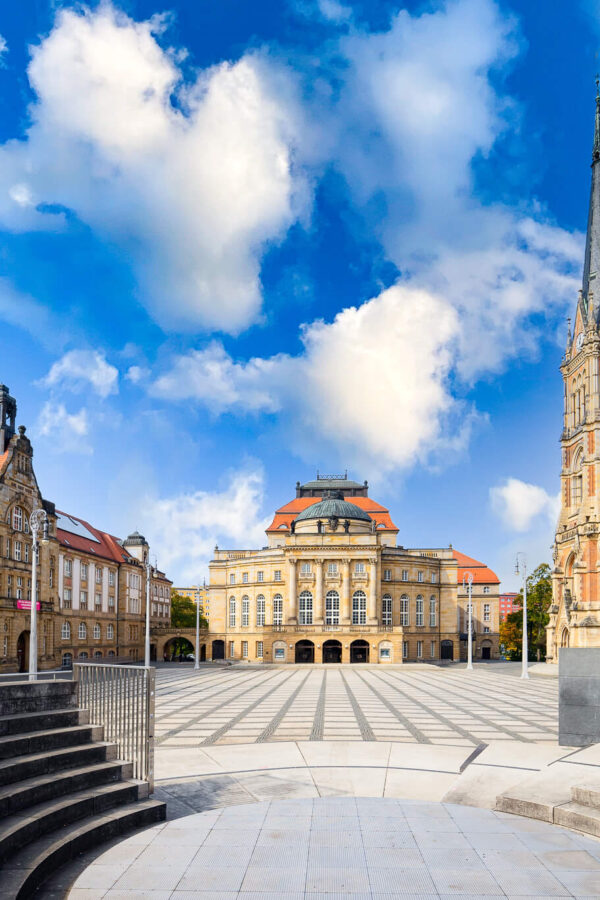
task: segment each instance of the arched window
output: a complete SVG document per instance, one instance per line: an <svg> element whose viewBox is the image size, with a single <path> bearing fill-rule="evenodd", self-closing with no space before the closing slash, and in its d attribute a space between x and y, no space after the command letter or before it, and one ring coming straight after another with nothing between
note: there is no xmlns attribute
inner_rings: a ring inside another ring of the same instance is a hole
<svg viewBox="0 0 600 900"><path fill-rule="evenodd" d="M339 594L336 590L327 591L325 605L325 611L326 615L325 622L328 625L339 625L339 611L340 605L339 598Z"/></svg>
<svg viewBox="0 0 600 900"><path fill-rule="evenodd" d="M241 625L244 627L249 625L249 597L245 594L241 599Z"/></svg>
<svg viewBox="0 0 600 900"><path fill-rule="evenodd" d="M100 650L96 650L94 653L94 658L100 658L102 657L102 653Z"/></svg>
<svg viewBox="0 0 600 900"><path fill-rule="evenodd" d="M229 597L229 627L235 627L236 623L236 601L234 596Z"/></svg>
<svg viewBox="0 0 600 900"><path fill-rule="evenodd" d="M436 597L431 595L429 603L429 624L431 628L436 626L437 613L436 608Z"/></svg>
<svg viewBox="0 0 600 900"><path fill-rule="evenodd" d="M263 627L265 623L265 596L261 594L256 597L256 627Z"/></svg>
<svg viewBox="0 0 600 900"><path fill-rule="evenodd" d="M115 651L113 650L109 650L108 653L108 657L115 657Z"/></svg>
<svg viewBox="0 0 600 900"><path fill-rule="evenodd" d="M13 509L13 529L19 531L23 531L23 511L21 507L15 506Z"/></svg>
<svg viewBox="0 0 600 900"><path fill-rule="evenodd" d="M85 639L87 636L87 630L86 625L84 622L80 622L82 623L79 623L78 634L79 639Z"/></svg>
<svg viewBox="0 0 600 900"><path fill-rule="evenodd" d="M400 603L400 617L401 619L400 624L405 627L409 626L410 622L409 601L409 597L405 594L401 596Z"/></svg>
<svg viewBox="0 0 600 900"><path fill-rule="evenodd" d="M299 624L304 625L309 625L313 623L313 599L311 591L302 591L299 596L298 600L299 618Z"/></svg>
<svg viewBox="0 0 600 900"><path fill-rule="evenodd" d="M114 639L114 625L108 623L107 628L107 639L110 640Z"/></svg>
<svg viewBox="0 0 600 900"><path fill-rule="evenodd" d="M382 597L382 624L385 626L392 626L392 599L391 595L387 594Z"/></svg>
<svg viewBox="0 0 600 900"><path fill-rule="evenodd" d="M62 656L62 664L63 668L71 668L72 666L72 662L73 658L71 653L64 653Z"/></svg>
<svg viewBox="0 0 600 900"><path fill-rule="evenodd" d="M283 599L281 594L276 594L273 598L273 625L281 625L283 621Z"/></svg>
<svg viewBox="0 0 600 900"><path fill-rule="evenodd" d="M71 626L69 622L63 622L61 630L61 640L71 640Z"/></svg>
<svg viewBox="0 0 600 900"><path fill-rule="evenodd" d="M93 635L94 639L99 640L101 637L101 628L100 624L96 623L94 626L93 631Z"/></svg>
<svg viewBox="0 0 600 900"><path fill-rule="evenodd" d="M88 653L85 651L81 651L78 655L79 658L82 659L87 659L88 657Z"/></svg>
<svg viewBox="0 0 600 900"><path fill-rule="evenodd" d="M364 592L359 590L353 594L352 603L352 624L362 625L366 623L366 595Z"/></svg>
<svg viewBox="0 0 600 900"><path fill-rule="evenodd" d="M416 626L424 626L424 599L422 595L418 595L416 599L416 610L415 608L416 615L415 622Z"/></svg>

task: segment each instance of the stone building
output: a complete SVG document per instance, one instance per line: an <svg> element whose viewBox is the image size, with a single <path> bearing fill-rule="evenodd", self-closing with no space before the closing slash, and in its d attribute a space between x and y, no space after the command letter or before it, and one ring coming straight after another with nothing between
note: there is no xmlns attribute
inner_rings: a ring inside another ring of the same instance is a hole
<svg viewBox="0 0 600 900"><path fill-rule="evenodd" d="M29 522L32 511L42 507L48 516L48 529L40 543L38 574L38 631L39 669L49 669L71 664L75 658L143 657L147 542L136 532L122 542L80 518L57 510L55 504L42 498L33 467L33 450L23 425L15 432L16 402L5 385L0 385L0 671L25 670L28 666L31 598L32 543ZM151 567L152 624L170 622L170 581L156 567Z"/></svg>
<svg viewBox="0 0 600 900"><path fill-rule="evenodd" d="M554 545L553 596L547 633L547 661L558 662L559 647L600 647L600 386L600 297L595 301L595 283L600 271L600 93L597 88L594 139L591 172L591 189L582 285L577 302L573 330L569 327L565 354L561 366L564 388L563 431L560 438L562 459L561 480L561 505Z"/></svg>
<svg viewBox="0 0 600 900"><path fill-rule="evenodd" d="M368 496L368 484L351 481L346 477L318 477L316 481L296 485L296 498L278 509L267 531L268 545L261 550L216 550L210 565L209 656L267 662L370 662L435 661L465 658L467 645L466 622L467 595L462 586L463 573L473 571L474 658L492 658L498 656L498 578L488 567L452 549L409 549L397 545L398 529L390 517L389 510Z"/></svg>

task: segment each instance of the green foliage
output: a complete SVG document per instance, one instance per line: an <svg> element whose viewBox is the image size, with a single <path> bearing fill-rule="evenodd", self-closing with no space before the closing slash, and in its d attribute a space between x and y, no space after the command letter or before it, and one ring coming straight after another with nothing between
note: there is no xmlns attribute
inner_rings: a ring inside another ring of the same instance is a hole
<svg viewBox="0 0 600 900"><path fill-rule="evenodd" d="M549 609L552 598L551 573L550 566L544 563L537 567L527 579L527 607L528 659L532 661L545 659L546 651L546 626L549 620ZM522 607L506 617L506 621L500 624L500 644L504 646L505 650L511 660L522 660L523 613L522 609L523 597L521 591L514 602Z"/></svg>
<svg viewBox="0 0 600 900"><path fill-rule="evenodd" d="M172 591L171 600L171 625L176 628L191 627L195 627L196 623L196 604L192 599L184 596ZM209 626L205 617L200 613L200 628L205 629Z"/></svg>

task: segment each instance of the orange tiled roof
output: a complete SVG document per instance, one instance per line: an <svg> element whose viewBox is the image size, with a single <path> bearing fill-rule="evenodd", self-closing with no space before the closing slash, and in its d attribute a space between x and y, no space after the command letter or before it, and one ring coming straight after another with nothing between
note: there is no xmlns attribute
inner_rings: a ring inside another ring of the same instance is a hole
<svg viewBox="0 0 600 900"><path fill-rule="evenodd" d="M322 497L302 497L296 498L284 505L276 511L273 521L270 526L266 529L266 533L289 530L291 523L302 510L321 501ZM398 528L393 522L387 509L369 497L355 497L347 496L346 500L364 510L375 520L378 526L382 525L381 531L389 531L398 532Z"/></svg>
<svg viewBox="0 0 600 900"><path fill-rule="evenodd" d="M80 523L95 537L97 541L91 541L84 536L75 534L57 527L57 538L60 544L69 549L76 550L88 553L117 562L123 562L126 555L117 538L94 527L85 520L63 511L57 510L59 515L68 517Z"/></svg>
<svg viewBox="0 0 600 900"><path fill-rule="evenodd" d="M458 551L453 549L453 557L458 561L457 580L461 584L465 572L470 571L473 575L473 583L480 584L485 584L500 583L498 576L488 567L483 563L472 558Z"/></svg>

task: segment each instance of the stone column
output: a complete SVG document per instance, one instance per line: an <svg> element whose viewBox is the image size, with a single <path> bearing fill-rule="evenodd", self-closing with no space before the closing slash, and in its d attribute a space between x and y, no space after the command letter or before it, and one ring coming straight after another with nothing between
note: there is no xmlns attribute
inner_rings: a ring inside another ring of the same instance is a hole
<svg viewBox="0 0 600 900"><path fill-rule="evenodd" d="M343 624L348 624L351 620L350 595L350 568L351 562L347 558L342 561L342 585L341 608L340 622Z"/></svg>
<svg viewBox="0 0 600 900"><path fill-rule="evenodd" d="M313 617L313 622L316 624L323 624L324 618L323 576L323 559L315 559L316 578Z"/></svg>
<svg viewBox="0 0 600 900"><path fill-rule="evenodd" d="M370 564L369 585L369 590L367 600L367 623L372 624L378 622L377 608L378 578L378 574L377 557L374 557L369 560Z"/></svg>
<svg viewBox="0 0 600 900"><path fill-rule="evenodd" d="M296 577L296 558L287 557L289 566L288 573L288 599L284 611L283 620L284 624L297 624L297 600Z"/></svg>

